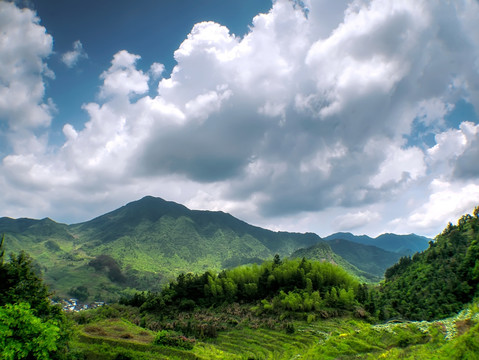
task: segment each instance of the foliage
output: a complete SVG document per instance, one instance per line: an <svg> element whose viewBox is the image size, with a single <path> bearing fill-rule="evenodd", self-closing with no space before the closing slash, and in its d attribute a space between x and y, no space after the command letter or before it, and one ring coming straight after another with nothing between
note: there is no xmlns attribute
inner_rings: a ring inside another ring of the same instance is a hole
<svg viewBox="0 0 479 360"><path fill-rule="evenodd" d="M404 317L408 319L421 320L447 317L458 311L478 294L479 274L479 220L475 211L476 216L466 215L460 218L456 226L449 224L446 229L431 242L428 249L411 257L402 257L397 264L388 269L385 274L385 281L375 296L378 300L376 305L382 318Z"/></svg>
<svg viewBox="0 0 479 360"><path fill-rule="evenodd" d="M66 298L71 287L88 286L90 300L101 301L116 301L120 296L130 294L136 291L158 291L167 283L183 272L201 273L208 269L214 272L237 265L257 263L273 257L275 253L286 256L296 249L317 243L320 239L316 234L303 234L271 231L250 225L223 212L195 211L178 204L157 198L147 197L85 223L70 225L57 223L49 219L40 220L0 218L0 233L5 232L8 238L7 251L19 252L24 248L42 268L45 282L61 297ZM117 265L94 267L88 265L91 260L103 255L111 257Z"/></svg>
<svg viewBox="0 0 479 360"><path fill-rule="evenodd" d="M9 257L9 261L0 266L0 276L2 280L0 284L0 306L2 305L20 302L25 302L30 304L35 313L42 316L47 315L52 311L48 297L49 293L48 288L43 283L40 277L34 269L33 265L33 261L23 250L18 256L12 253Z"/></svg>
<svg viewBox="0 0 479 360"><path fill-rule="evenodd" d="M88 265L93 267L97 271L103 271L107 268L107 273L110 280L114 282L118 282L121 283L126 281L125 277L122 273L120 267L115 259L108 255L103 254L98 256L94 259L90 261Z"/></svg>
<svg viewBox="0 0 479 360"><path fill-rule="evenodd" d="M0 358L10 360L26 358L37 359L50 359L57 358L56 355L61 334L60 325L56 320L52 319L44 321L40 318L36 316L28 303L21 302L16 304L6 304L0 308Z"/></svg>
<svg viewBox="0 0 479 360"><path fill-rule="evenodd" d="M329 244L332 250L354 266L363 271L377 276L381 278L383 277L385 270L394 264L399 260L400 256L398 253L384 250L376 246L357 243L351 241L339 239L329 241Z"/></svg>
<svg viewBox="0 0 479 360"><path fill-rule="evenodd" d="M120 354L137 359L295 359L477 359L479 340L479 309L477 305L470 307L453 318L430 322L394 322L372 325L362 320L348 316L319 320L288 320L281 323L275 315L261 316L262 322L256 322L247 311L248 305L233 304L213 309L202 309L207 322L220 322L229 323L228 327L219 333L215 339L198 339L193 349L187 350L178 347L147 345L146 340L151 342L156 334L119 319L94 320L82 329L82 334L75 346L84 350L89 359L113 359ZM192 320L183 317L187 315L196 316L200 314L198 309L192 313L178 313L163 334L175 334L174 323ZM117 316L125 316L127 312L135 309L122 306L117 309L121 312ZM141 331L148 332L142 344ZM127 332L133 336L126 339L121 335ZM267 323L273 320L277 326L271 326ZM150 317L151 313L142 315ZM234 323L236 317L240 322Z"/></svg>
<svg viewBox="0 0 479 360"><path fill-rule="evenodd" d="M32 259L23 251L18 255L10 254L9 261L4 262L2 251L3 241L0 247L1 258L0 263L0 306L2 306L2 323L5 331L0 332L9 334L7 339L2 340L9 349L5 356L20 358L24 352L37 354L39 358L48 358L46 354L52 358L60 359L66 356L68 348L68 342L71 336L70 325L59 307L51 305L48 288L44 284L33 265ZM54 355L49 353L54 348Z"/></svg>
<svg viewBox="0 0 479 360"><path fill-rule="evenodd" d="M308 311L326 311L330 308L342 310L351 310L358 305L357 296L359 287L359 283L342 268L326 262L309 261L305 259L281 260L278 255L273 261L266 261L261 265L243 266L223 271L218 274L206 272L201 275L193 274L180 274L176 280L169 283L160 294L142 293L136 295L130 300L124 299L122 303L140 307L143 311L160 312L179 303L180 309L191 310L196 306L204 307L217 306L226 303L230 304L236 302L254 303L261 301L256 309L261 312Z"/></svg>
<svg viewBox="0 0 479 360"><path fill-rule="evenodd" d="M88 288L85 286L76 286L78 287L73 287L69 290L68 294L77 299L81 302L85 302L88 298L90 294L89 293Z"/></svg>
<svg viewBox="0 0 479 360"><path fill-rule="evenodd" d="M382 274L376 275L370 272L364 271L367 261L354 264L344 258L334 251L328 242L322 241L310 247L299 249L291 254L291 258L305 258L310 260L325 261L335 264L337 264L354 276L361 282L370 283L376 283L381 280ZM367 248L367 246L365 245L351 243L355 247ZM390 265L395 262L389 262Z"/></svg>
<svg viewBox="0 0 479 360"><path fill-rule="evenodd" d="M176 332L164 330L160 330L157 334L154 340L154 344L158 345L162 345L182 348L188 350L194 349L195 340L186 337Z"/></svg>

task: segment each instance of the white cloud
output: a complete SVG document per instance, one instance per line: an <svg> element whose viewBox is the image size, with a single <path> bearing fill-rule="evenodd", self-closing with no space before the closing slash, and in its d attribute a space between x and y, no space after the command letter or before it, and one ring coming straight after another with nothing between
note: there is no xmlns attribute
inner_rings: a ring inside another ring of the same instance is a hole
<svg viewBox="0 0 479 360"><path fill-rule="evenodd" d="M427 151L430 161L434 163L443 162L448 163L457 159L457 157L463 153L479 131L479 125L476 125L470 122L465 122L460 125L459 129L450 129L440 133L435 136L436 144Z"/></svg>
<svg viewBox="0 0 479 360"><path fill-rule="evenodd" d="M381 162L379 172L371 178L370 183L374 187L378 188L391 182L409 181L414 180L424 175L426 171L426 166L424 162L424 154L419 148L413 147L404 149L400 147L392 146L383 147L383 151L388 155L382 164Z"/></svg>
<svg viewBox="0 0 479 360"><path fill-rule="evenodd" d="M453 184L439 180L434 180L430 185L431 194L427 200L420 208L415 211L406 219L411 225L419 230L430 232L438 229L445 228L448 222L454 223L464 214L471 213L475 206L479 205L479 185L475 184L467 184L461 183Z"/></svg>
<svg viewBox="0 0 479 360"><path fill-rule="evenodd" d="M124 50L123 50L115 54L111 63L111 67L106 71L102 73L101 77L104 81L100 94L102 97L115 96L127 96L135 94L143 94L148 91L148 75L139 70L136 69L135 64L141 57L138 55L131 54Z"/></svg>
<svg viewBox="0 0 479 360"><path fill-rule="evenodd" d="M43 211L67 198L79 203L79 209L59 210L62 214L87 214L87 206L101 202L98 209L148 194L163 196L199 208L231 210L255 223L272 224L271 215L290 226L301 224L301 229L321 232L327 218L331 229L376 229L395 219L408 219L415 228L429 231L449 216L445 204L457 194L454 207L458 211L470 206L471 200L464 195L461 186L475 196L478 174L468 166L478 153L477 125L463 122L459 129L447 129L445 118L459 98L477 104L477 69L479 44L473 36L479 27L468 14L478 8L474 2L443 2L382 0L346 2L306 1L307 18L302 8L287 0L276 0L270 12L254 17L249 33L242 38L232 35L227 27L211 22L197 23L174 54L177 64L170 74L164 76L165 66L155 61L145 73L137 67L141 57L124 49L113 55L111 66L102 73L99 100L83 106L89 119L81 129L66 123L63 130L66 140L61 149L47 150L47 139L30 131L21 145L24 151L16 149L3 159L1 182L10 190L20 189L19 197L24 197L29 188L33 204ZM51 52L51 40L30 11L19 11L11 3L0 2L0 8L21 19L6 26L10 39L22 29L34 29L36 34L29 49L8 49L7 63L0 62L0 76L8 76L17 60L27 54L30 61L15 82L0 82L0 91L15 91L17 104L0 100L0 117L21 135L28 129L49 125L52 106L44 100L45 59ZM404 138L410 135L415 121L419 121L427 134L436 134L436 145L429 149L423 144L406 145ZM434 215L418 205L421 200L438 210ZM13 116L18 109L32 111L24 116ZM406 197L417 196L415 211ZM149 85L154 80L158 82L156 96ZM25 84L34 91L32 97Z"/></svg>
<svg viewBox="0 0 479 360"><path fill-rule="evenodd" d="M333 223L337 231L348 231L356 229L367 225L373 222L379 222L381 219L381 215L376 212L368 210L364 210L362 211L352 212L336 217Z"/></svg>
<svg viewBox="0 0 479 360"><path fill-rule="evenodd" d="M29 9L19 9L12 3L1 0L0 5L0 123L6 123L0 129L6 129L10 143L14 151L26 153L38 149L39 142L32 133L33 129L40 127L47 127L50 123L54 106L53 102L44 99L45 87L43 76L54 77L53 73L47 67L45 60L52 52L53 38L45 32L45 28L39 25L39 18ZM27 141L31 141L37 145L29 146Z"/></svg>
<svg viewBox="0 0 479 360"><path fill-rule="evenodd" d="M157 79L157 78L161 77L161 76L165 70L165 66L163 64L155 62L150 66L150 70L149 71L153 79Z"/></svg>
<svg viewBox="0 0 479 360"><path fill-rule="evenodd" d="M81 58L85 59L89 57L88 56L84 49L82 44L80 40L76 40L73 44L73 50L64 53L61 58L62 62L69 68L73 68L78 62Z"/></svg>

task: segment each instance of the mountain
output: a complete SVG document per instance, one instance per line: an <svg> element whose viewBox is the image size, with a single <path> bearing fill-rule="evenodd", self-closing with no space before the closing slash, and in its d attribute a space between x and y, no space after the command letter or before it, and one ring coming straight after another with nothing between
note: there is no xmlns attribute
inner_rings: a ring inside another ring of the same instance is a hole
<svg viewBox="0 0 479 360"><path fill-rule="evenodd" d="M162 284L183 272L201 272L207 270L218 271L225 268L248 263L261 262L278 254L283 257L288 256L296 249L310 246L321 240L316 234L306 234L271 231L250 225L224 212L190 210L183 205L152 197L146 197L86 222L72 225L60 224L48 218L41 220L0 218L0 232L6 235L5 245L7 252L25 250L33 257L44 274L45 282L62 297L82 292L91 299L104 300L137 290L159 290Z"/></svg>
<svg viewBox="0 0 479 360"><path fill-rule="evenodd" d="M385 270L397 262L401 255L394 252L384 250L376 246L363 244L343 239L334 239L327 242L334 252L359 269L363 271L377 276L381 278L383 277Z"/></svg>
<svg viewBox="0 0 479 360"><path fill-rule="evenodd" d="M386 233L374 238L364 235L357 236L350 233L338 232L323 238L324 240L328 241L340 239L341 240L346 240L366 245L372 245L387 251L394 252L405 255L410 255L427 249L429 243L432 239L414 234L400 235L390 233Z"/></svg>
<svg viewBox="0 0 479 360"><path fill-rule="evenodd" d="M383 274L379 274L379 275L368 272L356 266L344 258L333 251L329 242L322 241L310 247L299 249L292 253L291 258L303 258L311 260L325 261L339 266L346 270L357 278L362 282L368 283L372 283L380 281ZM364 246L363 244L358 246Z"/></svg>

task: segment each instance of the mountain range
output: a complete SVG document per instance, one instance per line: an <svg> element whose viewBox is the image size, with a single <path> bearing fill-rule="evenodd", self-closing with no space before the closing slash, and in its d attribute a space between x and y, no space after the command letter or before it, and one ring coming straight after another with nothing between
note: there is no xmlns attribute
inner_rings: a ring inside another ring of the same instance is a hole
<svg viewBox="0 0 479 360"><path fill-rule="evenodd" d="M86 222L70 225L58 223L48 218L40 220L0 218L0 234L4 232L7 252L24 250L33 257L46 282L61 297L73 296L81 289L87 299L107 300L139 290L159 290L164 283L182 272L218 271L222 269L250 263L259 263L278 254L282 257L297 256L311 257L320 254L321 259L338 264L354 274L363 281L374 282L381 278L385 269L395 263L401 254L426 249L429 239L413 235L403 235L385 234L374 239L365 236L359 237L346 233L334 234L324 239L313 233L275 232L248 224L224 212L191 210L180 204L149 196Z"/></svg>
<svg viewBox="0 0 479 360"><path fill-rule="evenodd" d="M411 255L417 252L420 252L428 248L430 239L426 237L414 234L400 235L389 233L382 234L375 238L372 238L366 235L355 235L345 232L338 232L330 235L322 239L328 241L340 239L362 244L375 246L385 250L405 255Z"/></svg>

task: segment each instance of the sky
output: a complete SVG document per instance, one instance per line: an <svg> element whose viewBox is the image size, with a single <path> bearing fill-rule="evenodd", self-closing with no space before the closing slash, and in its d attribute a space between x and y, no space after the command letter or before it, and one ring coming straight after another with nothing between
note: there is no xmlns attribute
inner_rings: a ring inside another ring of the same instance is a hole
<svg viewBox="0 0 479 360"><path fill-rule="evenodd" d="M440 1L420 0L274 0L138 0L84 0L0 0L0 216L46 218L70 224L86 221L150 194L196 209L224 211L250 223L273 230L311 232L324 236L340 231L376 236L384 232L411 233L433 237L479 204L479 2L475 0Z"/></svg>

